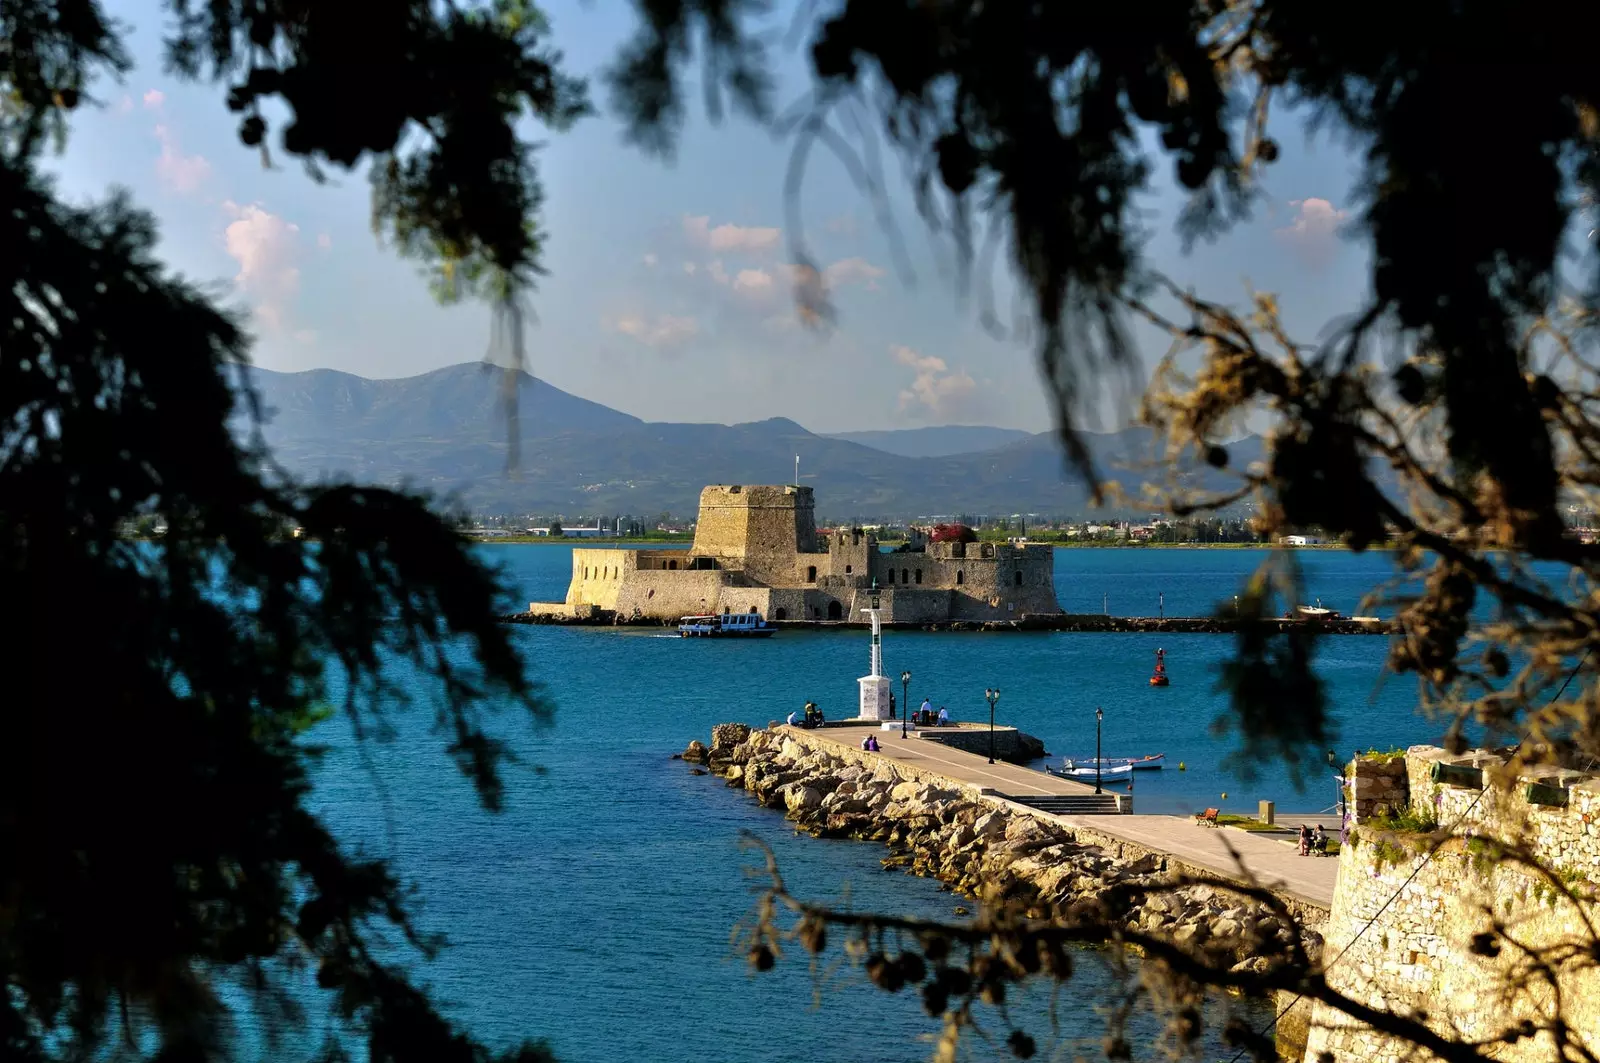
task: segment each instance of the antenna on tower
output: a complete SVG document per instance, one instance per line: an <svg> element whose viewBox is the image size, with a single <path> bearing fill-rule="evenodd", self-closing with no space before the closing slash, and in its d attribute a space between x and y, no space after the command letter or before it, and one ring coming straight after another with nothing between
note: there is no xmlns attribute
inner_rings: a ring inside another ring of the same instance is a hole
<svg viewBox="0 0 1600 1063"><path fill-rule="evenodd" d="M799 465L800 459L797 454L795 457L795 477L794 482L797 487L799 486L799 481L800 477L799 470Z"/></svg>

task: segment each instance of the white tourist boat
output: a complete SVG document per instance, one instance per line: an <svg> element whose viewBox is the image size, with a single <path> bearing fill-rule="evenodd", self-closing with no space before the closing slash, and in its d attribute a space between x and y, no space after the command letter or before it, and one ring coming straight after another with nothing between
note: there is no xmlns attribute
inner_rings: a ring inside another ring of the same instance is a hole
<svg viewBox="0 0 1600 1063"><path fill-rule="evenodd" d="M768 637L776 633L777 627L763 619L757 612L734 614L730 613L694 615L681 618L678 628L680 637L745 638Z"/></svg>
<svg viewBox="0 0 1600 1063"><path fill-rule="evenodd" d="M1089 766L1065 767L1058 769L1046 768L1047 773L1065 777L1080 778L1112 778L1131 775L1134 765L1128 764L1101 767Z"/></svg>

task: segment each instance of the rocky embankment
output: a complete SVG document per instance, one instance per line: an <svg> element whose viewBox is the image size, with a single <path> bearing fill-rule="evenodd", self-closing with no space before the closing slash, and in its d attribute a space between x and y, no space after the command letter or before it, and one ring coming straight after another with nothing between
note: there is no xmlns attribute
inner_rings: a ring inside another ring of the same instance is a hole
<svg viewBox="0 0 1600 1063"><path fill-rule="evenodd" d="M797 827L819 837L876 840L890 847L884 866L938 879L954 892L991 903L1012 902L1040 917L1096 905L1098 917L1128 927L1161 934L1243 968L1265 966L1299 935L1312 957L1322 948L1319 932L1224 888L1204 885L1173 886L1175 871L1161 855L1120 856L1076 833L1054 818L1002 800L980 796L949 780L894 763L886 758L779 730L754 730L740 723L714 727L710 746L694 740L680 756L741 787L768 807L784 811Z"/></svg>
<svg viewBox="0 0 1600 1063"><path fill-rule="evenodd" d="M955 620L928 622L884 622L884 630L1019 632L1050 631L1088 633L1186 633L1231 634L1241 629L1241 621L1226 617L1120 617L1097 614L1029 614L1018 619L989 621ZM509 624L548 625L676 627L679 620L626 616L598 609L579 614L556 611L520 612L501 615L498 621ZM1276 618L1262 622L1269 632L1313 631L1318 634L1341 635L1389 634L1397 630L1391 621L1346 618L1323 620ZM857 621L774 620L782 628L836 628L866 626Z"/></svg>

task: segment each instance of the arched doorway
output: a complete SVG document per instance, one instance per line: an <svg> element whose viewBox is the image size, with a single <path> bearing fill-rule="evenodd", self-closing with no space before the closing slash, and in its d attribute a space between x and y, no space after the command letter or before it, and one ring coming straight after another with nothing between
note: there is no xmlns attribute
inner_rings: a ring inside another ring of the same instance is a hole
<svg viewBox="0 0 1600 1063"><path fill-rule="evenodd" d="M808 566L807 571L807 582L811 583L815 583L817 578L817 568L814 566Z"/></svg>
<svg viewBox="0 0 1600 1063"><path fill-rule="evenodd" d="M787 620L787 612L785 608L780 607L775 610L774 618L779 621Z"/></svg>
<svg viewBox="0 0 1600 1063"><path fill-rule="evenodd" d="M831 601L828 606L827 611L828 619L836 621L842 619L842 609L839 601Z"/></svg>
<svg viewBox="0 0 1600 1063"><path fill-rule="evenodd" d="M956 575L956 583L958 586L964 584L964 574L963 570L957 570Z"/></svg>

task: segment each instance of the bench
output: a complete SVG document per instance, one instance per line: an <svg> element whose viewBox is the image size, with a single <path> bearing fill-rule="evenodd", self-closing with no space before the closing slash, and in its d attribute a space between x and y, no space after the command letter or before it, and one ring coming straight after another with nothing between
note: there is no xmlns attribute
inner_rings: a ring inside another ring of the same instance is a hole
<svg viewBox="0 0 1600 1063"><path fill-rule="evenodd" d="M1219 808L1208 808L1201 813L1194 814L1197 825L1216 827L1219 826L1218 819L1220 812Z"/></svg>

